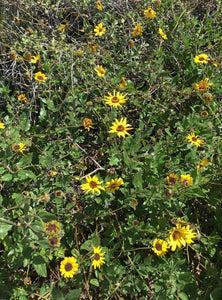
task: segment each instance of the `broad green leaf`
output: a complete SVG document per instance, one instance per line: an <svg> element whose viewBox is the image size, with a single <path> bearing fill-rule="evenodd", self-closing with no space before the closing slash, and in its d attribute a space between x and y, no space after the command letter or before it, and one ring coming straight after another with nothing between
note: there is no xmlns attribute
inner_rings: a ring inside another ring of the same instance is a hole
<svg viewBox="0 0 222 300"><path fill-rule="evenodd" d="M7 236L8 232L12 227L12 225L6 224L2 222L0 222L0 238L3 239Z"/></svg>
<svg viewBox="0 0 222 300"><path fill-rule="evenodd" d="M91 279L90 282L90 284L95 286L99 287L99 281L96 279Z"/></svg>

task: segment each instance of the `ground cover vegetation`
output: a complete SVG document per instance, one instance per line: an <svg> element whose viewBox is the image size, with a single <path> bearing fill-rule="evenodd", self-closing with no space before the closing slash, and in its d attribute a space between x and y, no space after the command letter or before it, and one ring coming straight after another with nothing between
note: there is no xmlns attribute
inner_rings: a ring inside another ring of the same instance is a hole
<svg viewBox="0 0 222 300"><path fill-rule="evenodd" d="M0 0L0 23L1 34L0 49L0 218L0 299L67 299L182 299L221 299L222 289L221 273L222 259L221 241L222 227L221 210L222 162L221 117L222 9L220 0L203 1L199 0L128 1L54 0Z"/></svg>

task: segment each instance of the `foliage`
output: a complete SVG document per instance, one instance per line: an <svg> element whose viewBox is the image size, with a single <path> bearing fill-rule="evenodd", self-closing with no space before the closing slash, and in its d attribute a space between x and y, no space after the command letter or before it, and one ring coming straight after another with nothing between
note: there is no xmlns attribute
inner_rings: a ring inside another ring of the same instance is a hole
<svg viewBox="0 0 222 300"><path fill-rule="evenodd" d="M221 276L222 257L220 237L222 233L221 206L221 168L222 164L221 117L221 63L222 59L221 20L221 1L175 1L171 0L155 1L95 1L91 0L73 1L32 0L26 1L1 1L0 86L0 243L1 253L0 289L3 299L141 299L220 299L222 287ZM162 256L152 250L154 241L167 241L169 234L178 222L187 222L183 231L190 227L195 234L194 243L182 239L186 245L173 251L162 252ZM73 278L63 278L59 266L66 256L77 266ZM194 57L203 54L207 56L206 63L195 62ZM103 33L95 35L94 28L102 23ZM120 105L111 105L113 96L121 98ZM50 225L55 227L52 237L45 227ZM103 256L96 262L95 248ZM80 187L85 184L88 174L87 193ZM200 145L193 140L196 135L201 139ZM170 173L176 180L175 184L169 181ZM200 87L201 80L205 80L204 91ZM149 12L144 13L149 7L153 10L149 19ZM113 124L114 134L109 133ZM189 175L187 182L181 179ZM124 132L118 126L125 126Z"/></svg>

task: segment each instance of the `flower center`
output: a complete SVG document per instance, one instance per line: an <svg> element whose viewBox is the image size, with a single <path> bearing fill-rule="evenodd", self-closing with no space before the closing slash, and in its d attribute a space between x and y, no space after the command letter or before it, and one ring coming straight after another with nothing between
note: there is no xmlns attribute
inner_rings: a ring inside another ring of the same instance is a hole
<svg viewBox="0 0 222 300"><path fill-rule="evenodd" d="M114 103L118 103L119 102L119 98L117 97L113 97L111 101Z"/></svg>
<svg viewBox="0 0 222 300"><path fill-rule="evenodd" d="M204 57L199 57L199 60L202 61L204 60Z"/></svg>
<svg viewBox="0 0 222 300"><path fill-rule="evenodd" d="M56 231L54 232L56 232L57 230L57 226L55 224L52 224L48 225L49 226L45 229L50 232Z"/></svg>
<svg viewBox="0 0 222 300"><path fill-rule="evenodd" d="M100 68L99 72L102 74L104 74L105 73L103 69L102 71Z"/></svg>
<svg viewBox="0 0 222 300"><path fill-rule="evenodd" d="M118 184L114 183L110 185L111 190L112 189L116 189L114 188L118 187Z"/></svg>
<svg viewBox="0 0 222 300"><path fill-rule="evenodd" d="M92 189L97 187L98 184L94 181L90 181L89 185Z"/></svg>
<svg viewBox="0 0 222 300"><path fill-rule="evenodd" d="M180 232L176 231L175 231L172 236L173 236L173 239L176 240L180 238Z"/></svg>
<svg viewBox="0 0 222 300"><path fill-rule="evenodd" d="M57 192L56 193L57 197L61 196L61 192L59 191Z"/></svg>
<svg viewBox="0 0 222 300"><path fill-rule="evenodd" d="M20 145L15 145L14 148L14 150L19 150L20 149Z"/></svg>
<svg viewBox="0 0 222 300"><path fill-rule="evenodd" d="M65 269L67 272L72 270L72 264L71 263L67 263L65 266Z"/></svg>
<svg viewBox="0 0 222 300"><path fill-rule="evenodd" d="M155 245L155 246L158 251L161 251L162 249L162 245L158 243Z"/></svg>
<svg viewBox="0 0 222 300"><path fill-rule="evenodd" d="M171 184L175 184L176 183L176 179L173 177L169 177L169 181Z"/></svg>
<svg viewBox="0 0 222 300"><path fill-rule="evenodd" d="M57 237L53 237L50 239L50 243L53 245L57 245L58 243L58 238Z"/></svg>
<svg viewBox="0 0 222 300"><path fill-rule="evenodd" d="M100 258L100 257L99 253L95 253L94 257L95 258L93 259L98 261Z"/></svg>
<svg viewBox="0 0 222 300"><path fill-rule="evenodd" d="M192 137L192 141L196 142L197 141L197 137Z"/></svg>
<svg viewBox="0 0 222 300"><path fill-rule="evenodd" d="M188 185L188 180L183 180L182 184L184 185Z"/></svg>
<svg viewBox="0 0 222 300"><path fill-rule="evenodd" d="M40 76L39 74L38 79L40 80L44 80L43 76Z"/></svg>
<svg viewBox="0 0 222 300"><path fill-rule="evenodd" d="M116 130L122 132L120 131L124 131L124 129L125 129L123 125L118 125L116 129Z"/></svg>

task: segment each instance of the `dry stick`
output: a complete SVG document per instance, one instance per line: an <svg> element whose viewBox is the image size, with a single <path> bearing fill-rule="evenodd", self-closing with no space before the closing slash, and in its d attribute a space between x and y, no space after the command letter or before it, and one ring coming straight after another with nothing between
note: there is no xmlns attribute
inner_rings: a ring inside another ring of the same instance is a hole
<svg viewBox="0 0 222 300"><path fill-rule="evenodd" d="M87 175L82 177L81 179L85 178L87 176L91 175L95 173L99 170L105 170L99 163L84 150L79 144L75 142L75 145L82 151L96 164L97 168L97 169L91 172Z"/></svg>

